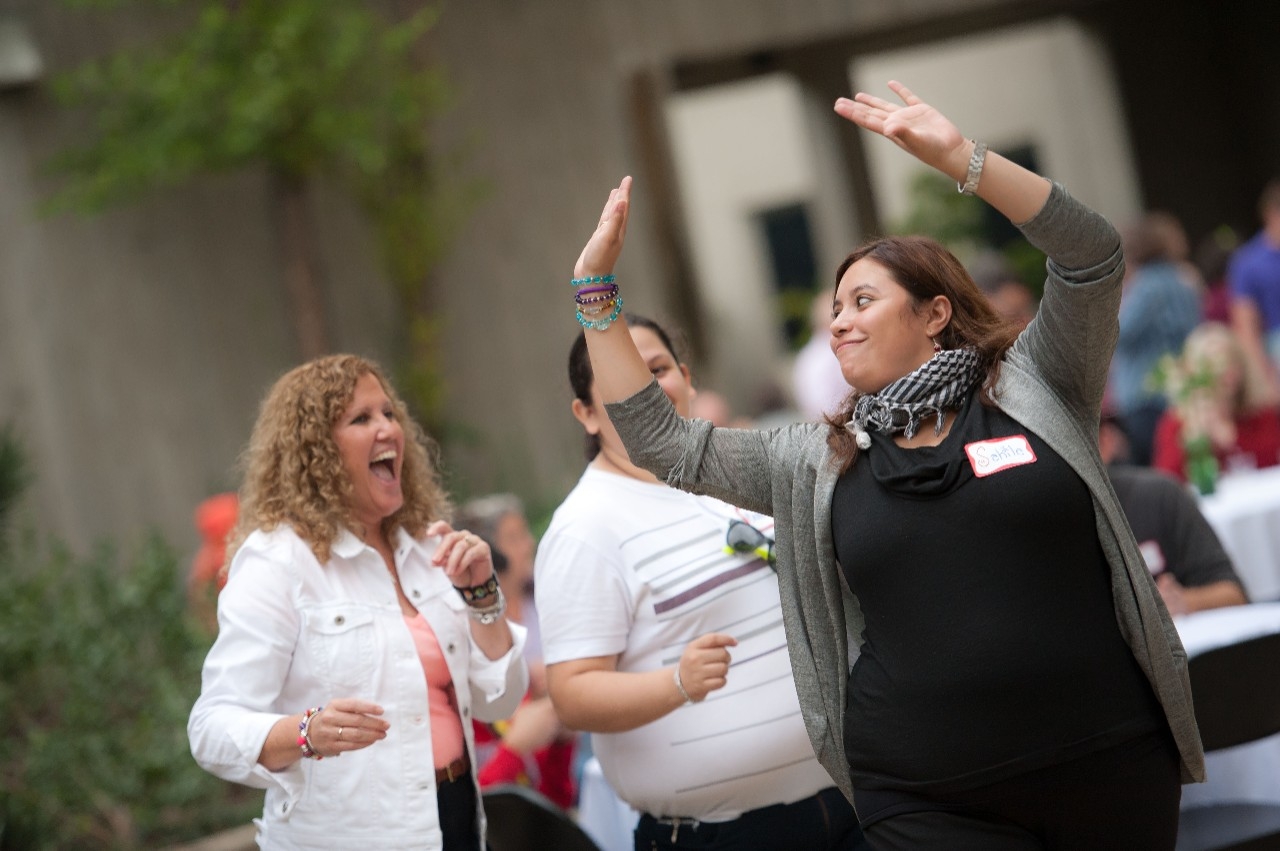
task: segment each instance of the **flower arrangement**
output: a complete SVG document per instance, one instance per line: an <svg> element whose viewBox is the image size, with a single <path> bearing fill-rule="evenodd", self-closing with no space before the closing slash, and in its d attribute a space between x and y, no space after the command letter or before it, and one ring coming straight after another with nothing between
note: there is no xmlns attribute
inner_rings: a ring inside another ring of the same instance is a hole
<svg viewBox="0 0 1280 851"><path fill-rule="evenodd" d="M1151 381L1164 395L1181 422L1181 438L1185 455L1184 476L1203 496L1214 492L1220 470L1214 446L1234 444L1235 432L1229 400L1224 398L1224 391L1232 392L1231 383L1225 380L1233 367L1230 351L1218 346L1187 346L1178 356L1165 355L1153 370Z"/></svg>

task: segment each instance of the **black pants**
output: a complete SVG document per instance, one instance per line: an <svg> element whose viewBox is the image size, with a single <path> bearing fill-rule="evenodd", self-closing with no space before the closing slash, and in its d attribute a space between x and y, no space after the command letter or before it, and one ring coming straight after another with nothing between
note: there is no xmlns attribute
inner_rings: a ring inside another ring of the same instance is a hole
<svg viewBox="0 0 1280 851"><path fill-rule="evenodd" d="M864 826L865 833L874 851L1065 851L1170 851L1175 847L1181 790L1178 753L1170 736L1165 732L1144 736L1115 748L975 790L935 799L936 808L924 808L890 816Z"/></svg>
<svg viewBox="0 0 1280 851"><path fill-rule="evenodd" d="M867 848L851 805L837 789L831 787L805 799L789 804L778 804L743 813L737 820L715 823L660 819L648 814L642 815L634 833L636 851L656 851L660 849L685 849L689 851L826 851L863 851Z"/></svg>
<svg viewBox="0 0 1280 851"><path fill-rule="evenodd" d="M469 772L463 777L441 783L437 788L437 804L440 824L443 835L443 851L476 851L479 847L479 832L476 816L477 802L472 778Z"/></svg>

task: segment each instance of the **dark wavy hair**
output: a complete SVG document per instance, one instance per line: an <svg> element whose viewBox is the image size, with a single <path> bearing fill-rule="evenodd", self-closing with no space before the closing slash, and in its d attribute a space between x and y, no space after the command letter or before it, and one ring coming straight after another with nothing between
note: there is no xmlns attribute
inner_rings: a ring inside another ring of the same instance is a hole
<svg viewBox="0 0 1280 851"><path fill-rule="evenodd" d="M992 390L998 378L1001 358L1017 337L1021 328L997 314L959 259L937 241L923 236L889 236L875 239L856 249L840 265L835 274L836 288L848 269L859 260L870 259L882 266L894 281L910 293L915 310L938 295L946 297L952 306L952 318L935 340L945 349L970 347L979 351L981 367L987 371L981 391L984 404L992 404ZM825 419L829 427L828 443L844 471L852 465L858 452L852 432L845 425L850 421L856 402L863 394L855 389L846 399L839 410Z"/></svg>
<svg viewBox="0 0 1280 851"><path fill-rule="evenodd" d="M585 331L580 331L570 348L568 363L568 372L570 385L575 398L589 406L593 404L591 391L594 380L594 376L586 344ZM672 341L671 335L656 321L637 314L625 313L625 318L629 327L640 327L649 329L656 334L664 346L679 363L683 361ZM585 437L585 457L588 462L594 459L600 452L600 444L598 436L587 433Z"/></svg>

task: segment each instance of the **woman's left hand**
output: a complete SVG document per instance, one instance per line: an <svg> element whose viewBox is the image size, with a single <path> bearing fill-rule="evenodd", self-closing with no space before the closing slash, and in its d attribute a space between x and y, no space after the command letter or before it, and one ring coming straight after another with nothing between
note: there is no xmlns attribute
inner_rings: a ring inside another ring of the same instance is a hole
<svg viewBox="0 0 1280 851"><path fill-rule="evenodd" d="M485 583L494 573L491 546L476 534L463 530L455 530L445 521L436 521L427 528L427 535L441 536L441 541L432 558L433 564L442 568L454 587L469 588Z"/></svg>
<svg viewBox="0 0 1280 851"><path fill-rule="evenodd" d="M836 101L834 109L841 116L866 129L884 136L921 161L951 176L963 179L970 152L968 142L953 123L935 108L925 103L905 86L897 81L890 81L889 86L904 102L900 105L864 92L857 93L853 99L841 98Z"/></svg>

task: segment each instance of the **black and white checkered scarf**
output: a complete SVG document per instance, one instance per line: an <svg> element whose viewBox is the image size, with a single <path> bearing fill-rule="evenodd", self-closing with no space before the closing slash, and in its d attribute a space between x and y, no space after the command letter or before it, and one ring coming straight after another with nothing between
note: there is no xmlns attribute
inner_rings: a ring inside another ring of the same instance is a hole
<svg viewBox="0 0 1280 851"><path fill-rule="evenodd" d="M936 418L935 433L941 433L944 409L957 407L980 377L979 353L971 347L941 351L911 373L889 384L878 393L865 395L857 400L848 428L854 431L859 447L865 450L870 447L870 439L864 432L875 431L888 435L901 432L909 439L918 432L924 419L931 415Z"/></svg>

